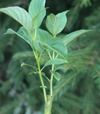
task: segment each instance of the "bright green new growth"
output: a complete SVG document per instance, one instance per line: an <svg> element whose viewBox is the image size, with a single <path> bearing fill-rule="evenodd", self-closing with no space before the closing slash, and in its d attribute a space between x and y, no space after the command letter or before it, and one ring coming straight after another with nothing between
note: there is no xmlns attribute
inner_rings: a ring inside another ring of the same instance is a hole
<svg viewBox="0 0 100 114"><path fill-rule="evenodd" d="M46 26L49 31L50 32L40 29L40 26L46 14L45 2L47 1L43 0L32 0L29 6L29 9L27 13L24 9L23 9L17 6L5 8L1 8L0 11L8 15L14 19L22 25L17 32L9 28L5 34L15 34L17 35L28 43L31 47L37 63L37 66L32 66L28 64L24 63L23 62L21 66L23 66L25 65L32 68L36 74L37 73L38 73L41 83L43 91L44 96L45 104L44 114L51 114L51 110L53 98L55 94L53 90L53 78L55 78L58 82L61 78L60 72L56 71L56 65L68 64L66 63L68 62L66 56L68 52L66 46L73 40L80 35L89 31L85 30L80 30L69 34L64 36L62 39L57 36L64 28L66 26L67 20L66 13L69 11L65 11L56 15L52 14L48 15L46 21ZM48 82L49 84L50 82L50 91L49 95L47 95L46 90L46 86L44 83L43 77L43 73L42 71L45 67L52 65L51 66L51 71L50 69L51 75L49 80L48 76L45 76ZM48 54L49 58L42 68L41 67L42 62L41 61L41 57L42 57L44 52L45 52Z"/></svg>

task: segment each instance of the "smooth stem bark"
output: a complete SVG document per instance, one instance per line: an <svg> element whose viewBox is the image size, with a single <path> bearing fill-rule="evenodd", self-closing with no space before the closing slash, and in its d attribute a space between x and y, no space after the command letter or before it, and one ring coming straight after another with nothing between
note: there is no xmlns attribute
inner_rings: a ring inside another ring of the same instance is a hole
<svg viewBox="0 0 100 114"><path fill-rule="evenodd" d="M45 114L51 114L52 104L53 100L53 96L49 95L48 97L47 95L47 101L45 102L44 113Z"/></svg>

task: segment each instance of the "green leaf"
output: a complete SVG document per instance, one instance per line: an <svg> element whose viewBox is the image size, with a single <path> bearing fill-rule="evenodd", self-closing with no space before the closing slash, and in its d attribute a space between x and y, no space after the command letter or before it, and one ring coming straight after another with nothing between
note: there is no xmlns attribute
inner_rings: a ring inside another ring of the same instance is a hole
<svg viewBox="0 0 100 114"><path fill-rule="evenodd" d="M50 33L46 31L41 29L38 29L37 33L38 37L37 35L37 40L39 40L48 44L50 43L50 41L54 38L50 35L52 34L48 34Z"/></svg>
<svg viewBox="0 0 100 114"><path fill-rule="evenodd" d="M36 29L40 27L41 24L43 19L41 21L41 17L40 17L42 12L46 9L44 9L40 11L32 20L32 28Z"/></svg>
<svg viewBox="0 0 100 114"><path fill-rule="evenodd" d="M15 7L0 8L0 12L2 12L8 15L18 22L28 30L31 30L32 28L32 18L31 17L24 9L17 6L13 6Z"/></svg>
<svg viewBox="0 0 100 114"><path fill-rule="evenodd" d="M44 47L40 42L40 41L47 44L53 39L51 35L46 31L41 29L38 29L37 32L37 36L35 37L37 37L34 43L38 51L41 52L44 48Z"/></svg>
<svg viewBox="0 0 100 114"><path fill-rule="evenodd" d="M56 36L57 32L59 27L60 19L53 14L49 14L51 15L47 16L46 22L46 26L50 33L54 35L52 36Z"/></svg>
<svg viewBox="0 0 100 114"><path fill-rule="evenodd" d="M66 58L67 52L67 48L63 42L62 39L58 38L54 38L56 39L52 39L52 40L49 44L56 52L64 58Z"/></svg>
<svg viewBox="0 0 100 114"><path fill-rule="evenodd" d="M23 66L27 66L33 68L35 70L37 70L37 68L29 64L22 62L21 67Z"/></svg>
<svg viewBox="0 0 100 114"><path fill-rule="evenodd" d="M48 49L50 49L50 50L55 52L59 55L64 59L66 59L67 51L67 49L65 45L61 39L57 38L53 39L48 43L50 44L45 43L41 41L37 41L41 44L39 45L45 46L43 47L47 50Z"/></svg>
<svg viewBox="0 0 100 114"><path fill-rule="evenodd" d="M67 12L69 12L69 10L62 12L57 14L56 17L58 17L60 19L60 23L58 31L59 33L63 30L66 25L67 21L67 17L66 16Z"/></svg>
<svg viewBox="0 0 100 114"><path fill-rule="evenodd" d="M62 39L65 45L67 45L73 40L82 34L88 32L92 30L79 30L74 32L73 32L69 34L64 37L62 38L64 39Z"/></svg>
<svg viewBox="0 0 100 114"><path fill-rule="evenodd" d="M61 64L67 63L67 61L62 59L56 58L57 59L48 60L50 61L46 62L42 69L43 69L47 66L54 64L58 65Z"/></svg>
<svg viewBox="0 0 100 114"><path fill-rule="evenodd" d="M13 31L15 30L9 29L7 30L5 34L15 34L24 40L25 40L33 49L34 45L33 41L30 35L28 34L27 30L23 27L21 27L18 31L18 32Z"/></svg>
<svg viewBox="0 0 100 114"><path fill-rule="evenodd" d="M61 78L62 77L60 73L52 71L51 72L56 80L59 81Z"/></svg>
<svg viewBox="0 0 100 114"><path fill-rule="evenodd" d="M28 11L31 16L33 20L33 23L36 27L39 27L41 24L46 14L45 4L46 0L32 0L29 6L29 10ZM34 24L34 23L35 23L36 24Z"/></svg>
<svg viewBox="0 0 100 114"><path fill-rule="evenodd" d="M69 11L65 11L65 12L60 13L56 15L52 14L51 13L48 17L47 15L46 24L46 25L50 33L54 35L52 36L55 36L63 30L67 22L67 20L66 13Z"/></svg>

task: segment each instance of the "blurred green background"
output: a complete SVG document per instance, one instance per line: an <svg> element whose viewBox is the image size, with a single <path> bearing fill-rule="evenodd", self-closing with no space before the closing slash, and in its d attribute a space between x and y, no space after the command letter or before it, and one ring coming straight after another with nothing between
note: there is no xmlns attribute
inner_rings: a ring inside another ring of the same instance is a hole
<svg viewBox="0 0 100 114"><path fill-rule="evenodd" d="M51 13L57 14L58 13L66 10L70 10L67 15L68 21L65 28L60 35L63 37L64 34L67 34L76 30L83 29L89 29L94 31L84 34L79 37L68 45L68 59L69 63L65 66L65 70L61 71L63 78L57 84L54 88L58 93L53 104L52 114L100 114L100 57L100 0L47 0L46 7L50 7L47 10L47 16ZM0 13L0 114L42 114L43 106L43 96L42 91L40 85L39 77L34 75L27 75L32 69L25 67L20 67L21 63L24 62L34 64L36 64L29 45L21 39L14 35L3 35L7 28L11 28L17 31L20 26L16 21L4 14ZM2 7L15 6L19 6L27 10L30 2L30 0L0 0L0 8ZM46 29L45 22L45 18L41 27L41 28ZM44 72L50 75L47 68Z"/></svg>

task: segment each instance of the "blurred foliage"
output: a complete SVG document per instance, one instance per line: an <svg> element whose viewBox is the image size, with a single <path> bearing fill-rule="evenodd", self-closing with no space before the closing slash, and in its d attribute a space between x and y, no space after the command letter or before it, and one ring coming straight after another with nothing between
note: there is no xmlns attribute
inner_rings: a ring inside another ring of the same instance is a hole
<svg viewBox="0 0 100 114"><path fill-rule="evenodd" d="M71 11L68 14L68 22L66 26L61 35L69 33L76 30L84 28L85 29L91 29L94 31L89 33L82 35L71 43L68 47L69 52L67 56L69 63L64 66L66 70L60 71L63 77L57 84L54 88L54 91L56 91L55 98L53 105L53 114L100 114L100 103L99 101L100 97L99 92L100 94L100 0L63 0L65 1L59 0L52 0L54 1L47 0L46 7L50 7L47 10L47 14L51 13L57 13L66 10L66 9ZM37 75L33 74L32 75L28 74L32 69L25 67L20 67L21 63L23 62L32 64L36 64L34 58L34 57L28 44L14 35L3 35L7 28L12 28L16 31L20 25L12 19L5 15L0 13L0 114L37 114L43 110L43 100L42 91L40 87L39 88L40 83L39 79ZM0 7L4 7L13 6L17 5L26 9L27 10L30 0L12 0L6 1L0 0ZM45 19L41 27L46 29L45 24ZM43 71L49 76L48 68ZM46 57L46 55L43 56Z"/></svg>

